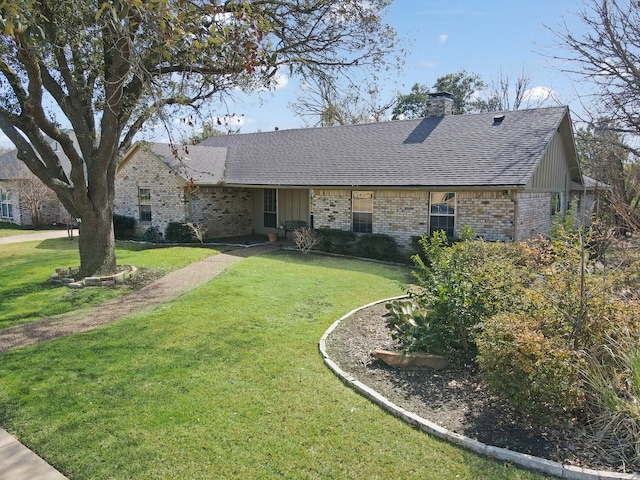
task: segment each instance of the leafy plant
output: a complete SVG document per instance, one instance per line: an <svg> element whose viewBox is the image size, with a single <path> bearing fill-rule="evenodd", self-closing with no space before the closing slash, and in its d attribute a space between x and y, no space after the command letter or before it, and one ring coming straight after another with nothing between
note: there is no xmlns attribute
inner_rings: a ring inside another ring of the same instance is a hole
<svg viewBox="0 0 640 480"><path fill-rule="evenodd" d="M400 251L397 243L393 237L383 234L360 234L353 247L355 255L366 258L370 258L379 260L396 261L400 256Z"/></svg>
<svg viewBox="0 0 640 480"><path fill-rule="evenodd" d="M434 232L432 236L421 238L423 253L412 257L416 268L414 275L422 289L418 296L420 303L430 310L430 334L437 338L441 353L452 355L463 361L472 361L476 354L475 337L482 326L482 322L507 309L518 308L523 288L534 279L522 256L526 253L519 244L490 243L475 239L475 234L469 227L463 227L460 241L450 245L444 232Z"/></svg>
<svg viewBox="0 0 640 480"><path fill-rule="evenodd" d="M565 337L552 331L546 332L539 319L525 313L501 313L486 321L481 332L476 338L479 352L477 358L484 379L493 390L512 402L520 411L546 418L561 416L568 411L575 411L580 407L583 396L583 392L578 381L578 374L580 367L579 356Z"/></svg>
<svg viewBox="0 0 640 480"><path fill-rule="evenodd" d="M189 225L185 223L177 222L170 222L167 226L165 230L165 236L166 240L170 242L183 243L189 243L193 241L193 232Z"/></svg>
<svg viewBox="0 0 640 480"><path fill-rule="evenodd" d="M356 232L334 229L316 229L320 236L320 241L318 245L319 249L326 252L331 253L345 254L349 253L357 237Z"/></svg>
<svg viewBox="0 0 640 480"><path fill-rule="evenodd" d="M388 320L389 325L393 327L391 335L393 339L399 342L403 351L411 352L416 351L428 351L432 350L434 337L430 330L429 319L428 312L418 306L414 300L409 299L407 300L394 300L384 305L388 312L384 315Z"/></svg>

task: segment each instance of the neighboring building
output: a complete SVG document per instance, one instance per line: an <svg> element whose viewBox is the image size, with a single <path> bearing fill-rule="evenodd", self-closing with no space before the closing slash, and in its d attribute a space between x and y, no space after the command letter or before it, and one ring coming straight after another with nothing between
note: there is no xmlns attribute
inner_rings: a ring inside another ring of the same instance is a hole
<svg viewBox="0 0 640 480"><path fill-rule="evenodd" d="M550 233L552 217L564 213L572 195L582 195L582 183L568 108L562 107L450 116L452 100L449 95L434 95L430 103L435 115L423 119L394 121L359 125L215 136L175 156L167 145L137 145L125 156L116 176L116 213L134 216L144 227L154 225L164 230L168 222L201 222L207 225L209 238L267 232L296 219L318 228L329 228L390 235L407 248L414 237L442 229L455 237L466 224L485 239L503 241L522 240Z"/></svg>
<svg viewBox="0 0 640 480"><path fill-rule="evenodd" d="M46 186L29 171L24 163L17 158L17 150L12 150L0 156L0 221L10 222L19 225L41 226L64 222L68 215L53 191Z"/></svg>

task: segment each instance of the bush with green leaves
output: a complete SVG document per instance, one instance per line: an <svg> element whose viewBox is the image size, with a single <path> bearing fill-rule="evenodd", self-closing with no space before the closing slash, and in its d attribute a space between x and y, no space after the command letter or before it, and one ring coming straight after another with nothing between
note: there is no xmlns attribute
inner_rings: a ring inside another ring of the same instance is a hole
<svg viewBox="0 0 640 480"><path fill-rule="evenodd" d="M398 245L394 238L388 235L382 234L362 234L358 236L353 248L355 256L386 261L399 261L401 254Z"/></svg>
<svg viewBox="0 0 640 480"><path fill-rule="evenodd" d="M176 222L169 222L165 230L165 239L170 242L183 243L190 243L194 241L194 236L192 228L188 224L184 223Z"/></svg>
<svg viewBox="0 0 640 480"><path fill-rule="evenodd" d="M584 411L584 398L614 396L618 394L615 388L596 392L584 378L585 365L593 364L593 351L615 349L614 344L623 334L640 340L640 309L637 297L627 298L622 294L620 276L627 276L622 269L599 269L588 251L588 234L580 230L569 230L563 225L556 227L553 240L537 251L545 251L544 261L533 262L536 266L536 280L522 291L521 308L515 308L485 321L482 330L476 339L478 350L477 362L485 379L495 392L512 401L521 411L551 417L565 413Z"/></svg>
<svg viewBox="0 0 640 480"><path fill-rule="evenodd" d="M113 216L114 232L115 238L119 240L128 240L134 238L136 233L136 219L132 217L115 214Z"/></svg>
<svg viewBox="0 0 640 480"><path fill-rule="evenodd" d="M329 229L325 228L316 230L320 237L320 241L317 247L320 250L328 253L349 254L358 235L352 231L348 231L336 229Z"/></svg>
<svg viewBox="0 0 640 480"><path fill-rule="evenodd" d="M441 353L462 361L473 361L477 350L474 338L480 330L483 322L496 314L519 306L523 289L532 282L534 277L524 258L525 252L519 244L505 243L492 243L476 240L474 232L469 227L463 227L460 241L450 244L444 232L434 232L431 237L423 237L421 241L423 252L412 257L416 268L414 275L421 290L417 297L420 305L429 310L429 348L434 353Z"/></svg>
<svg viewBox="0 0 640 480"><path fill-rule="evenodd" d="M479 352L477 358L484 379L494 392L507 399L522 412L546 418L562 415L568 411L576 411L582 403L583 394L578 378L580 367L580 357L564 336L555 334L542 326L541 321L525 312L519 313L501 313L486 321L476 340Z"/></svg>

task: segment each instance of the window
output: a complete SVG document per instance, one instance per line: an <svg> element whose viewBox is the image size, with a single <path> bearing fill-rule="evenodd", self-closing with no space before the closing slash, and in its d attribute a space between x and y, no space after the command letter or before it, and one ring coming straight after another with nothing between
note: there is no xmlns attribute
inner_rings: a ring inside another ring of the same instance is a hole
<svg viewBox="0 0 640 480"><path fill-rule="evenodd" d="M373 192L359 191L352 191L352 231L358 233L372 233L373 205Z"/></svg>
<svg viewBox="0 0 640 480"><path fill-rule="evenodd" d="M146 188L139 188L139 199L140 221L143 222L151 222L152 218L151 205L151 196L150 189Z"/></svg>
<svg viewBox="0 0 640 480"><path fill-rule="evenodd" d="M554 216L560 214L562 211L562 197L561 193L557 192L551 194L551 215Z"/></svg>
<svg viewBox="0 0 640 480"><path fill-rule="evenodd" d="M4 218L13 218L13 207L12 203L11 194L5 190L0 191L1 201L1 216Z"/></svg>
<svg viewBox="0 0 640 480"><path fill-rule="evenodd" d="M430 192L430 233L437 231L444 231L448 238L452 238L454 234L455 204L455 193L451 192Z"/></svg>
<svg viewBox="0 0 640 480"><path fill-rule="evenodd" d="M277 228L277 194L276 189L264 189L263 194L263 222L265 228Z"/></svg>

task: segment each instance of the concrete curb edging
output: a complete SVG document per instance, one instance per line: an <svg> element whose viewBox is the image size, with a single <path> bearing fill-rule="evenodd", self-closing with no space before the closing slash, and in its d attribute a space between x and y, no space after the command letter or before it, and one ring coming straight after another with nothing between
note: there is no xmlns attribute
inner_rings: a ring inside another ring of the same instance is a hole
<svg viewBox="0 0 640 480"><path fill-rule="evenodd" d="M494 446L488 445L448 430L398 406L374 390L340 368L328 355L326 349L326 340L340 322L361 310L385 302L406 298L406 295L376 301L352 310L335 321L325 332L319 342L319 350L325 363L345 384L385 410L409 424L417 427L422 431L492 459L507 461L535 471L561 478L573 480L640 480L640 473L627 474L609 471L595 470L568 465Z"/></svg>

